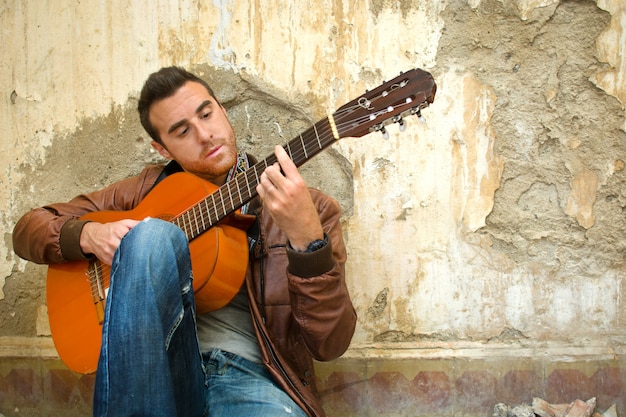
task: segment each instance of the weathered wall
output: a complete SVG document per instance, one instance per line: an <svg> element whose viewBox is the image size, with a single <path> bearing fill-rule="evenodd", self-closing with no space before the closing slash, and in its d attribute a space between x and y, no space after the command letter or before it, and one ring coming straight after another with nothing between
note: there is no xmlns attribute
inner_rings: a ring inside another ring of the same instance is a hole
<svg viewBox="0 0 626 417"><path fill-rule="evenodd" d="M411 118L404 134L392 125L387 141L375 134L358 139L344 139L303 169L313 185L333 194L342 203L349 256L348 281L361 319L348 357L386 357L524 355L540 352L557 356L599 356L625 353L626 311L623 298L625 237L626 85L626 5L623 0L573 1L542 0L358 1L165 1L73 1L15 0L0 4L1 45L0 161L6 173L0 179L0 221L5 232L0 251L7 261L0 265L0 351L7 355L46 355L55 353L47 336L45 304L45 268L19 260L11 251L11 229L20 215L31 207L89 191L141 169L145 162L156 160L134 112L137 94L146 75L164 65L180 64L209 78L229 109L242 146L264 157L275 143L283 143L347 101L410 68L420 67L432 72L439 86L435 103L424 112L425 124Z"/></svg>

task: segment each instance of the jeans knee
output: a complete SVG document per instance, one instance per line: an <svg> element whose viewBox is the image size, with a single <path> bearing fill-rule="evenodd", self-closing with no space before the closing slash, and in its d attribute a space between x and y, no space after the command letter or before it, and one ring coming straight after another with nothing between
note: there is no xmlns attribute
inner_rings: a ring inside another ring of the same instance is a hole
<svg viewBox="0 0 626 417"><path fill-rule="evenodd" d="M188 242L184 232L174 224L160 219L149 218L138 223L123 239L114 258L115 269L128 276L124 279L145 282L151 280L154 288L168 288L170 284L176 285L185 292L189 291L191 279L191 269ZM171 280L174 276L179 276L179 281Z"/></svg>
<svg viewBox="0 0 626 417"><path fill-rule="evenodd" d="M127 236L133 242L128 242L147 249L153 249L161 252L171 248L177 250L181 247L187 246L188 242L184 233L181 229L174 224L160 219L152 218L147 218L135 226Z"/></svg>

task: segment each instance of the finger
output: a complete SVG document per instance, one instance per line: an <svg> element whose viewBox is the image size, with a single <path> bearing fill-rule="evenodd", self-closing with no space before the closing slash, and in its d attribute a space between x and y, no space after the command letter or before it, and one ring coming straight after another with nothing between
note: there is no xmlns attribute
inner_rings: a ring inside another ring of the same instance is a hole
<svg viewBox="0 0 626 417"><path fill-rule="evenodd" d="M265 196L265 189L260 180L259 183L256 187L256 190L262 202Z"/></svg>
<svg viewBox="0 0 626 417"><path fill-rule="evenodd" d="M261 200L265 199L269 194L269 192L275 188L270 178L266 169L261 175L259 179L259 182L256 188L258 193Z"/></svg>
<svg viewBox="0 0 626 417"><path fill-rule="evenodd" d="M121 233L120 238L124 236L141 221L138 220L126 219L119 221L120 228L115 227L117 231L118 229L118 233Z"/></svg>
<svg viewBox="0 0 626 417"><path fill-rule="evenodd" d="M266 168L264 172L261 177L261 183L268 189L267 192L273 188L280 189L285 182L285 178L281 170L281 167L278 162Z"/></svg>
<svg viewBox="0 0 626 417"><path fill-rule="evenodd" d="M140 220L126 219L122 221L124 222L124 223L130 229L134 227L142 221Z"/></svg>
<svg viewBox="0 0 626 417"><path fill-rule="evenodd" d="M297 172L297 168L283 147L279 146L275 146L275 152L274 152L282 169L282 170L287 177L291 175L295 172Z"/></svg>

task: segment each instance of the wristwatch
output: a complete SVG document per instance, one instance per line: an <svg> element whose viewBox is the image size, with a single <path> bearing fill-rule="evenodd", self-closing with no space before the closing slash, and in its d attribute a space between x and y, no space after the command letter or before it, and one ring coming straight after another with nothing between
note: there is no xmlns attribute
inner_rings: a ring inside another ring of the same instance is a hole
<svg viewBox="0 0 626 417"><path fill-rule="evenodd" d="M307 248L304 252L304 253L308 253L316 251L322 248L327 245L328 241L328 237L325 233L324 235L324 239L318 239L311 242L307 247Z"/></svg>

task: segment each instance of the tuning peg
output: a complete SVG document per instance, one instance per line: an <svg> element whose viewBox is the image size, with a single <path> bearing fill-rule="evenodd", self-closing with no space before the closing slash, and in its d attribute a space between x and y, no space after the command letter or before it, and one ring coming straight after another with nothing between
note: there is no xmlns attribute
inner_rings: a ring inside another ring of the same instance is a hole
<svg viewBox="0 0 626 417"><path fill-rule="evenodd" d="M425 122L427 120L422 116L421 111L421 109L418 107L414 107L411 112L416 115L419 121L421 122Z"/></svg>
<svg viewBox="0 0 626 417"><path fill-rule="evenodd" d="M380 132L382 133L383 139L385 139L385 140L389 138L389 136L388 132L387 132L385 127L384 126L380 128Z"/></svg>
<svg viewBox="0 0 626 417"><path fill-rule="evenodd" d="M402 116L397 115L399 116L394 116L392 119L393 122L398 124L400 132L401 132L405 131L406 127L406 126L402 117Z"/></svg>

